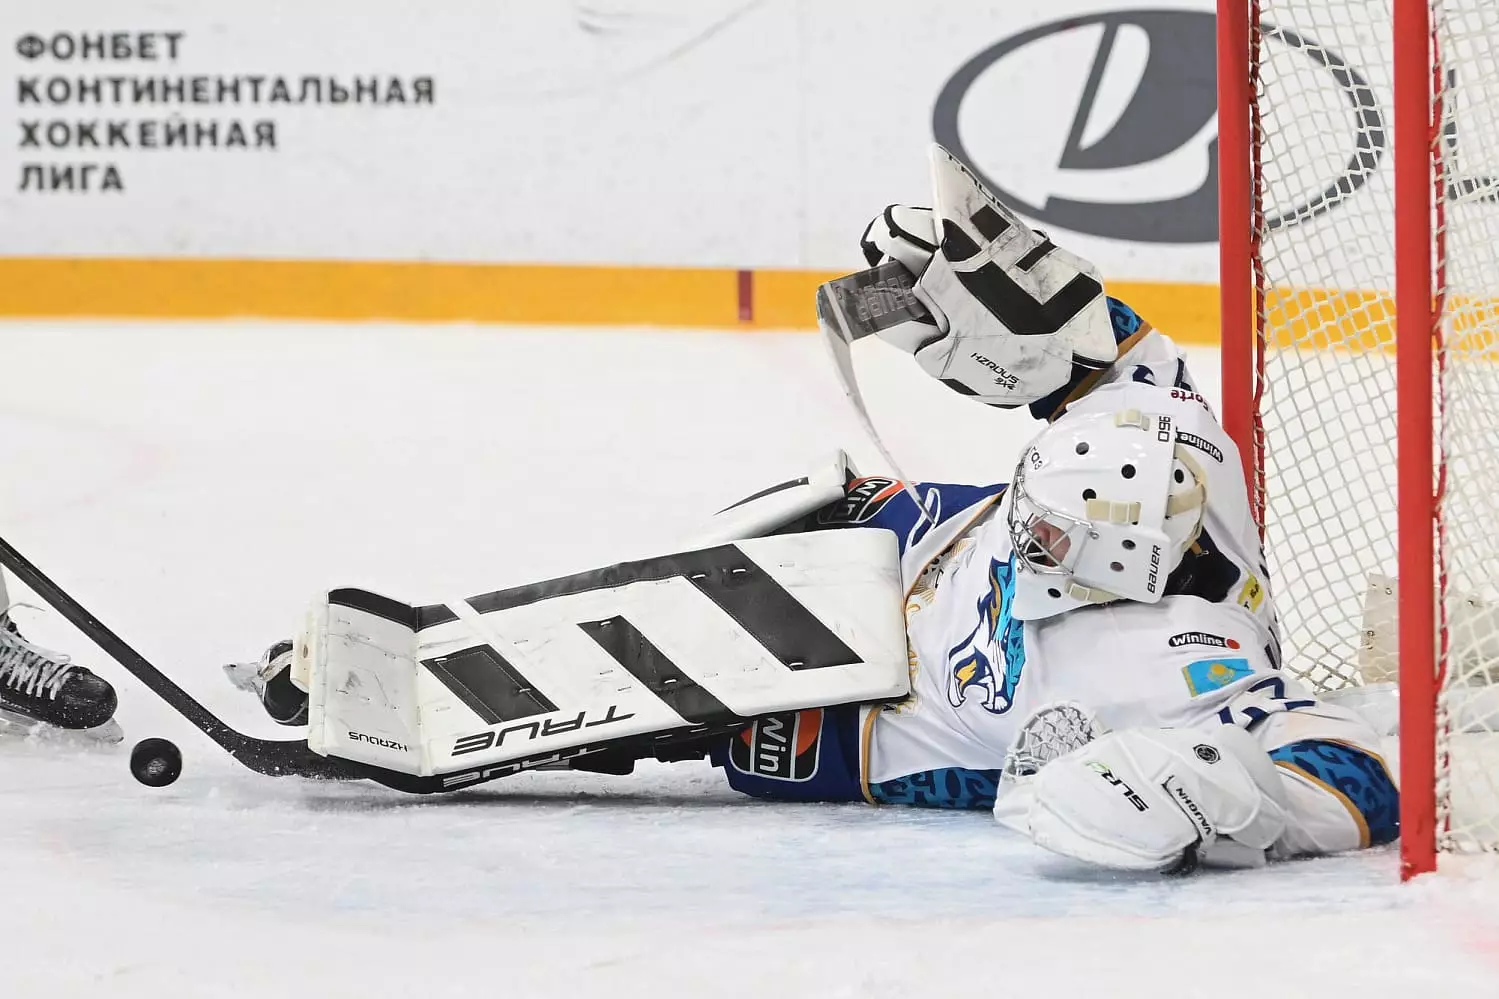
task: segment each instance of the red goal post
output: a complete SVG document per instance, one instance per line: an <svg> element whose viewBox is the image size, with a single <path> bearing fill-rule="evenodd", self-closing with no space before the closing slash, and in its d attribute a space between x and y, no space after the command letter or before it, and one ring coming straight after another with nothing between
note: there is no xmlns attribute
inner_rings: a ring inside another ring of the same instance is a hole
<svg viewBox="0 0 1499 999"><path fill-rule="evenodd" d="M1471 0L1218 0L1218 88L1223 420L1240 447L1266 544L1286 641L1286 667L1325 694L1387 682L1386 668L1398 661L1402 877L1435 869L1438 853L1499 850L1499 750L1499 655L1499 258L1499 3Z"/></svg>

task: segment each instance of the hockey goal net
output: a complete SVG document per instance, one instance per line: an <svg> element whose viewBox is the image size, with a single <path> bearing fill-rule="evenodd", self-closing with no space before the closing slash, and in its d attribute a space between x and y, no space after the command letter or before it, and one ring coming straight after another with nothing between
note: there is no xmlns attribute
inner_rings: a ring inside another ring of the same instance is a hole
<svg viewBox="0 0 1499 999"><path fill-rule="evenodd" d="M1245 454L1282 622L1285 666L1323 693L1362 687L1369 698L1398 676L1403 870L1406 876L1434 868L1438 852L1499 851L1499 684L1499 557L1499 3L1489 0L1219 0L1219 109L1225 420Z"/></svg>

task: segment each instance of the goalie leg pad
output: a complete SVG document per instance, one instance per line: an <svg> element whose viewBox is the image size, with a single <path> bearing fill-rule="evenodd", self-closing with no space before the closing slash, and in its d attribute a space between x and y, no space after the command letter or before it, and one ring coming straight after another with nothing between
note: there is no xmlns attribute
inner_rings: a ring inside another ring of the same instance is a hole
<svg viewBox="0 0 1499 999"><path fill-rule="evenodd" d="M402 781L407 788L445 790L592 753L631 752L634 758L655 755L656 747L739 729L749 719L819 707L903 697L910 690L897 543L883 530L844 530L759 538L702 550L666 554L421 608L359 589L334 590L315 601L293 657L291 681L309 693L308 745L314 752L424 780Z"/></svg>
<svg viewBox="0 0 1499 999"><path fill-rule="evenodd" d="M1285 830L1284 793L1272 762L1247 733L1228 726L1214 732L1168 729L1133 729L1110 733L1047 765L1035 776L1034 797L1026 818L1026 831L1037 844L1058 853L1104 867L1138 871L1185 872L1199 861L1214 866L1257 866L1264 863L1265 852Z"/></svg>
<svg viewBox="0 0 1499 999"><path fill-rule="evenodd" d="M839 450L824 458L802 476L767 487L717 512L691 542L691 547L704 547L769 535L787 530L809 514L843 499L847 485L858 476L846 452Z"/></svg>

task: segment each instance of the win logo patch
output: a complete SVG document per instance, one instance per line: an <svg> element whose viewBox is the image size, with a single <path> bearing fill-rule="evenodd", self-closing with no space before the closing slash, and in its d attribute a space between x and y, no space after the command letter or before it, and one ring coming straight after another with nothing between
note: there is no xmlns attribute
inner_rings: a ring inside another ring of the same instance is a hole
<svg viewBox="0 0 1499 999"><path fill-rule="evenodd" d="M1243 658L1227 658L1201 660L1190 663L1182 668L1184 678L1191 693L1194 697L1222 689L1244 678L1252 675L1254 671L1247 660Z"/></svg>
<svg viewBox="0 0 1499 999"><path fill-rule="evenodd" d="M898 481L884 477L869 477L854 480L847 488L845 496L822 510L817 516L818 523L824 525L865 523L873 519L891 498L902 493L903 487Z"/></svg>
<svg viewBox="0 0 1499 999"><path fill-rule="evenodd" d="M819 755L822 714L820 708L805 711L762 717L730 740L729 763L735 770L748 775L791 782L806 782L816 775Z"/></svg>

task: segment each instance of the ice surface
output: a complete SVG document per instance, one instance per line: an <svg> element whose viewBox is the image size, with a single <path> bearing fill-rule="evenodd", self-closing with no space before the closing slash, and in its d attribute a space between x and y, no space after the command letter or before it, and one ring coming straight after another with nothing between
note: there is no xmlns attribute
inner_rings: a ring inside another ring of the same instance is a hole
<svg viewBox="0 0 1499 999"><path fill-rule="evenodd" d="M705 765L649 766L630 778L531 773L447 797L413 798L374 787L265 779L236 767L52 614L22 621L35 639L73 650L117 683L127 740L166 735L183 747L185 774L172 788L151 791L130 779L125 748L87 751L28 741L0 742L0 995L23 997L405 996L923 996L1499 996L1499 915L1491 872L1482 868L1399 887L1393 850L1174 881L1101 875L1045 856L980 815L770 804L734 796ZM355 584L417 601L481 591L669 547L705 514L779 479L840 442L876 468L813 336L359 326L0 324L0 524L6 537L202 701L246 732L281 736L217 668L291 631L312 592ZM921 376L909 362L873 344L856 351L875 419L908 472L929 479L1005 479L1029 422L971 405ZM1207 350L1195 365L1212 398L1216 358Z"/></svg>

